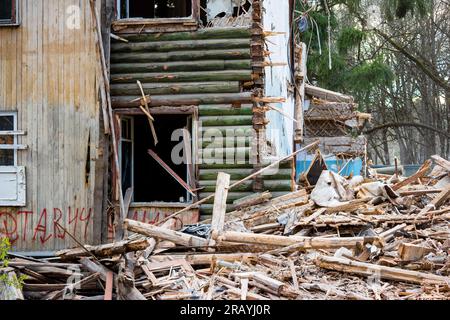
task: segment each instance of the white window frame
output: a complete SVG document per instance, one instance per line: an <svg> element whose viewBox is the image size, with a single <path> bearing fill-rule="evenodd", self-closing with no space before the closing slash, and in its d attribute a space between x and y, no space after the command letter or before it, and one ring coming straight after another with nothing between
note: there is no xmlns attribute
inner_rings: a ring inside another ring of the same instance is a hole
<svg viewBox="0 0 450 320"><path fill-rule="evenodd" d="M13 10L13 19L8 19L4 20L0 19L0 27L17 26L21 25L20 24L20 15L19 4L19 0L12 0Z"/></svg>
<svg viewBox="0 0 450 320"><path fill-rule="evenodd" d="M18 117L17 112L6 112L0 111L0 117L5 116L13 116L13 131L0 131L0 135L5 136L13 136L14 140L13 145L0 145L0 149L5 150L14 150L14 162L12 165L0 166L0 182L2 179L2 175L6 175L10 180L9 176L15 176L15 180L16 185L15 196L11 197L2 197L0 184L0 206L20 206L18 207L26 206L26 182L25 167L21 166L18 166L18 151L27 149L27 146L18 144L18 136L27 134L23 131L18 131Z"/></svg>
<svg viewBox="0 0 450 320"><path fill-rule="evenodd" d="M17 120L17 112L0 112L0 117L4 117L11 116L13 117L13 129L11 133L12 134L2 134L2 136L8 136L13 135L14 139L13 145L1 145L0 143L0 149L3 150L8 150L13 149L14 151L14 162L12 166L17 166L18 150L19 149L18 142L18 136L17 125L18 127ZM0 130L1 134L2 133L6 132Z"/></svg>

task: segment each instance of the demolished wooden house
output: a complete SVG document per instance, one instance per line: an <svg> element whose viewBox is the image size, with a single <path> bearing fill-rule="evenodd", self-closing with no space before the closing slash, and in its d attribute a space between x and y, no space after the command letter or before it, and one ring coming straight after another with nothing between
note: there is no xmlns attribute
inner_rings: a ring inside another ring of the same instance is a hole
<svg viewBox="0 0 450 320"><path fill-rule="evenodd" d="M1 138L0 197L2 234L10 237L18 251L50 251L74 245L68 231L84 242L93 244L113 240L125 215L146 222L154 222L214 193L217 171L230 172L232 181L236 181L258 170L266 163L292 153L296 147L293 138L299 112L290 67L295 61L290 33L292 2L264 1L254 0L238 5L233 1L174 1L174 7L168 7L166 1L112 0L79 2L76 6L70 1L35 1L7 0L0 26L0 100ZM260 191L268 191L281 195L294 190L295 162L287 161L275 172L246 181L229 194L228 204L231 211L234 201ZM212 200L182 216L185 222L195 222L212 215ZM172 153L181 158L174 163ZM149 155L150 149L159 159ZM58 227L55 220L65 228Z"/></svg>
<svg viewBox="0 0 450 320"><path fill-rule="evenodd" d="M392 298L448 298L448 235L449 161L434 156L435 167L430 174L431 160L410 178L370 173L370 179L345 177L320 167L313 183L297 190L295 157L316 157L316 147L320 145L320 157L365 158L365 137L354 137L369 116L358 112L354 98L309 85L306 74L304 45L294 43L291 34L293 1L254 0L236 5L232 0L173 1L174 7L161 0L83 0L76 6L69 0L8 1L0 16L0 237L8 237L13 245L8 268L0 268L9 277L19 274L28 276L22 290L0 286L0 300L5 292L14 299L136 300L211 299L277 300L311 298L383 299ZM368 283L364 278L346 277L347 272L362 277L379 277ZM401 282L397 287L380 281Z"/></svg>

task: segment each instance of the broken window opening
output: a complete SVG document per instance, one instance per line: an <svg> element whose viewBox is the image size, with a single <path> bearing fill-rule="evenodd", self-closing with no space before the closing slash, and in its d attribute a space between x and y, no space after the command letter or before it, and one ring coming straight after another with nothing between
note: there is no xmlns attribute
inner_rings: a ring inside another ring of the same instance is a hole
<svg viewBox="0 0 450 320"><path fill-rule="evenodd" d="M158 137L159 142L155 147L147 117L139 115L122 117L121 122L121 129L122 133L120 146L122 183L123 194L128 188L133 187L133 202L138 203L163 202L184 203L192 201L192 196L156 161L150 156L148 150L152 150L183 180L188 184L188 163L173 156L180 148L180 144L183 145L182 130L186 129L191 132L192 117L185 115L152 115L155 119L154 124ZM184 147L179 154L184 156ZM172 134L179 129L180 134ZM180 140L172 139L173 135Z"/></svg>
<svg viewBox="0 0 450 320"><path fill-rule="evenodd" d="M205 10L207 22L206 27L238 27L251 25L252 19L252 0L206 0L206 6L202 6L204 12Z"/></svg>
<svg viewBox="0 0 450 320"><path fill-rule="evenodd" d="M0 0L0 26L3 25L17 25L18 21L18 5L17 0Z"/></svg>
<svg viewBox="0 0 450 320"><path fill-rule="evenodd" d="M192 0L118 0L118 15L119 19L138 18L146 19L163 18L183 18L190 17L193 13L193 9Z"/></svg>

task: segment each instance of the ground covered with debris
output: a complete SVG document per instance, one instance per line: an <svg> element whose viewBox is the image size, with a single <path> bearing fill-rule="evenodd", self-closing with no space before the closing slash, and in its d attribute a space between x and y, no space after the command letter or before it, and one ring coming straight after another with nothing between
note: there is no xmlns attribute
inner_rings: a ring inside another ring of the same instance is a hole
<svg viewBox="0 0 450 320"><path fill-rule="evenodd" d="M369 169L371 178L343 177L328 170L322 171L315 186L309 186L287 195L275 198L268 192L258 194L236 201L236 211L225 214L221 208L226 201L226 184L221 190L220 173L217 184L215 208L212 221L204 221L196 226L182 226L179 219L172 218L156 226L132 220L125 219L126 240L99 246L83 246L58 252L54 257L38 259L10 254L9 265L0 270L10 278L26 275L22 288L5 282L0 289L3 299L146 300L175 300L188 299L211 300L267 300L350 299L363 300L416 299L450 299L450 231L449 227L450 213L450 162L435 155L412 176L405 179L395 172L391 175L381 174Z"/></svg>

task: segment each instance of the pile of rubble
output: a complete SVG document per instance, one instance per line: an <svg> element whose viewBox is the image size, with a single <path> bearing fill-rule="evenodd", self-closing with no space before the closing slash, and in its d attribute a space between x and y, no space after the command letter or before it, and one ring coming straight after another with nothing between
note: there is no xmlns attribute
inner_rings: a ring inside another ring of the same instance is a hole
<svg viewBox="0 0 450 320"><path fill-rule="evenodd" d="M274 199L269 192L254 195L236 202L236 211L225 214L220 196L226 197L218 182L213 218L196 226L183 227L176 217L159 226L147 224L125 219L126 240L94 247L84 246L59 252L53 258L37 259L12 255L8 267L2 271L27 276L22 290L3 286L3 296L6 291L16 299L83 299L162 300L185 299L216 300L353 299L363 300L406 299L450 299L450 228L450 162L437 156L424 164L414 176L403 178L396 174L382 175L370 170L371 178L355 177L344 178L330 171L323 171L314 188L300 190Z"/></svg>

